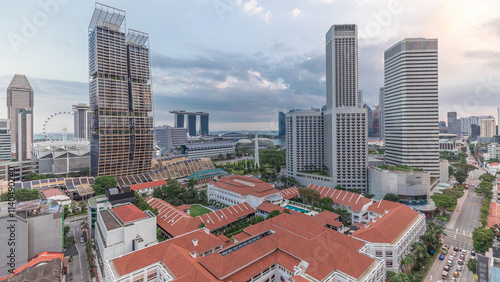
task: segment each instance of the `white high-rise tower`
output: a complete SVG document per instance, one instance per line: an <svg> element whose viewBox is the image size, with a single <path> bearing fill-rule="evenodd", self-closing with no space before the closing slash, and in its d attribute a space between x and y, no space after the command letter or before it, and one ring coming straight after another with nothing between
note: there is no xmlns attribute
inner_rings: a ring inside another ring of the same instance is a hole
<svg viewBox="0 0 500 282"><path fill-rule="evenodd" d="M260 165L259 156L259 147L258 136L256 133L254 141L255 145L254 160L254 164L257 169Z"/></svg>

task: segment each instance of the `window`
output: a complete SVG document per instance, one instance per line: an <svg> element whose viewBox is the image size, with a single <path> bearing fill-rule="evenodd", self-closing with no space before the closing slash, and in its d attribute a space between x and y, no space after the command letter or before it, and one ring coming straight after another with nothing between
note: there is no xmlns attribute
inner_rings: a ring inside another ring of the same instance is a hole
<svg viewBox="0 0 500 282"><path fill-rule="evenodd" d="M386 267L392 267L393 263L392 260L386 260Z"/></svg>
<svg viewBox="0 0 500 282"><path fill-rule="evenodd" d="M393 254L393 252L388 250L386 252L386 256L392 256Z"/></svg>
<svg viewBox="0 0 500 282"><path fill-rule="evenodd" d="M376 252L376 257L382 257L382 251L378 250Z"/></svg>

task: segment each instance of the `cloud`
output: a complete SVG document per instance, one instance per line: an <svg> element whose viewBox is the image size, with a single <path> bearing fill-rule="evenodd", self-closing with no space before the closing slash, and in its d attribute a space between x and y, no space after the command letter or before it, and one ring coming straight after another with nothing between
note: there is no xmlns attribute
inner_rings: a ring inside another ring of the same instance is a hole
<svg viewBox="0 0 500 282"><path fill-rule="evenodd" d="M300 16L303 16L303 14L301 10L297 8L293 9L289 14L293 17L291 18L296 18Z"/></svg>
<svg viewBox="0 0 500 282"><path fill-rule="evenodd" d="M261 6L259 4L257 0L249 0L243 1L245 0L239 0L238 2L240 6L242 6L244 12L249 15L252 16L260 16L265 20L263 21L269 22L269 21L271 17L271 11L267 10Z"/></svg>

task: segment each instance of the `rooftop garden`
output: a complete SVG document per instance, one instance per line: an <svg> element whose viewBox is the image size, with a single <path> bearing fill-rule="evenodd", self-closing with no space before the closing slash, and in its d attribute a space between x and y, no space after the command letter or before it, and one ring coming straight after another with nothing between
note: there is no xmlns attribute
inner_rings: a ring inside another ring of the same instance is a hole
<svg viewBox="0 0 500 282"><path fill-rule="evenodd" d="M395 166L383 165L377 167L384 170L395 171L410 172L421 171L425 171L421 168L417 168L406 165L403 165L399 164Z"/></svg>

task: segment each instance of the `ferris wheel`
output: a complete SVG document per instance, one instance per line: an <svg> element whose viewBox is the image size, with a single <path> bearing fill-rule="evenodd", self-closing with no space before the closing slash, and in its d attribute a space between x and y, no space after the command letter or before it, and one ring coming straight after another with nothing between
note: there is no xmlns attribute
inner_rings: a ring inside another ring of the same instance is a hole
<svg viewBox="0 0 500 282"><path fill-rule="evenodd" d="M53 114L44 121L43 128L43 132L46 138L51 141L67 141L68 137L68 133L74 133L73 113L69 112L59 112Z"/></svg>

